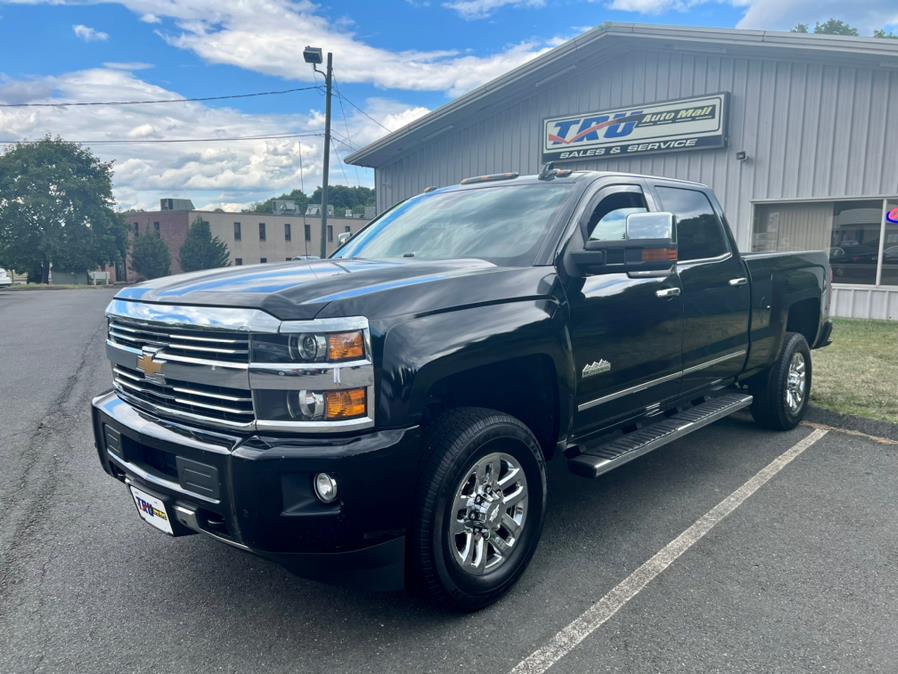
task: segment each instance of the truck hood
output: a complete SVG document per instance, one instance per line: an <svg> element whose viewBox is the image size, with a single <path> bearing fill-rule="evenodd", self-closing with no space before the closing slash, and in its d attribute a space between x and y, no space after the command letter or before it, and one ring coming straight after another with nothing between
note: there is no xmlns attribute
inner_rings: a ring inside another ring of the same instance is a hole
<svg viewBox="0 0 898 674"><path fill-rule="evenodd" d="M329 316L393 314L441 309L454 304L502 300L512 293L533 295L531 284L510 281L509 276L534 275L541 278L553 270L545 268L511 269L498 267L486 261L472 259L439 261L338 259L226 268L165 277L124 289L117 295L120 299L169 304L255 308L263 310L283 320L311 319L323 313ZM486 276L505 279L506 283L487 281Z"/></svg>

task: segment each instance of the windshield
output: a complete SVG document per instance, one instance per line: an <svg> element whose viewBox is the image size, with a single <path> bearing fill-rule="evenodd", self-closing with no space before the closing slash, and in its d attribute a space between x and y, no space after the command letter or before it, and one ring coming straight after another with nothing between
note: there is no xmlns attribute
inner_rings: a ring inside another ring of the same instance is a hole
<svg viewBox="0 0 898 674"><path fill-rule="evenodd" d="M419 195L397 205L361 232L335 254L335 258L359 257L372 259L409 258L434 260L463 258L479 258L504 266L531 266L549 231L551 223L572 193L573 183L552 183L494 186L479 189Z"/></svg>

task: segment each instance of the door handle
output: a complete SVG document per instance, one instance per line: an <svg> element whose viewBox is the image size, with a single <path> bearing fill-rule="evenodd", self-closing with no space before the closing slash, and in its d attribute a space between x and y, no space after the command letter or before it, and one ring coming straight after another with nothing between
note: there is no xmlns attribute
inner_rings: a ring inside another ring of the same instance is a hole
<svg viewBox="0 0 898 674"><path fill-rule="evenodd" d="M729 280L729 286L736 287L745 285L748 283L748 279L745 277L740 277L738 278L734 278Z"/></svg>
<svg viewBox="0 0 898 674"><path fill-rule="evenodd" d="M678 287L671 287L667 288L656 290L656 296L659 298L670 298L679 296L681 293L681 289Z"/></svg>

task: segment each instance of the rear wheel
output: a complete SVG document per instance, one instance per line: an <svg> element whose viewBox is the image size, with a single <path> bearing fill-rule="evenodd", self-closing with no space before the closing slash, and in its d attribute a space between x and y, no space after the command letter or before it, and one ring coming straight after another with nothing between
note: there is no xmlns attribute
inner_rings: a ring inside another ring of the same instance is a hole
<svg viewBox="0 0 898 674"><path fill-rule="evenodd" d="M810 350L804 336L798 333L786 333L780 355L768 371L757 378L751 387L754 398L751 410L754 419L759 425L776 430L790 430L798 425L806 413L812 381L812 370Z"/></svg>
<svg viewBox="0 0 898 674"><path fill-rule="evenodd" d="M545 465L541 448L530 430L515 418L499 412L477 408L460 408L446 413L432 426L426 464L419 496L418 520L413 532L409 553L413 584L439 604L459 610L477 610L494 602L517 581L532 557L540 536L544 517L546 488Z"/></svg>

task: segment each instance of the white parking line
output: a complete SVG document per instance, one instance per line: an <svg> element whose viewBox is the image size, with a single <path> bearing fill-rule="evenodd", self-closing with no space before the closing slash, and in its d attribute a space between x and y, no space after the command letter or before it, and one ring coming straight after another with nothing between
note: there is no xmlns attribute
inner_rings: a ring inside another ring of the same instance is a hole
<svg viewBox="0 0 898 674"><path fill-rule="evenodd" d="M787 465L827 434L827 430L818 428L767 465L746 482L704 515L583 613L580 617L561 630L545 645L532 653L513 668L510 674L542 674L613 616L656 577Z"/></svg>

